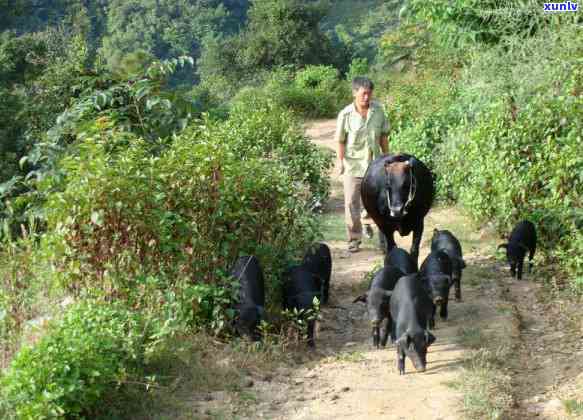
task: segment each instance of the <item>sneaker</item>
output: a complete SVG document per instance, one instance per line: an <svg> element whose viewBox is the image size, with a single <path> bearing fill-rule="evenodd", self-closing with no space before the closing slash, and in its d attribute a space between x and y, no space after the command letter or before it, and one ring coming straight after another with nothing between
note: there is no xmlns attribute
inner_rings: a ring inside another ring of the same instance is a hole
<svg viewBox="0 0 583 420"><path fill-rule="evenodd" d="M372 227L370 224L366 224L364 227L364 233L365 237L369 239L373 238L374 234L374 232Z"/></svg>
<svg viewBox="0 0 583 420"><path fill-rule="evenodd" d="M351 252L358 252L360 247L361 241L357 240L350 240L348 246L348 251Z"/></svg>

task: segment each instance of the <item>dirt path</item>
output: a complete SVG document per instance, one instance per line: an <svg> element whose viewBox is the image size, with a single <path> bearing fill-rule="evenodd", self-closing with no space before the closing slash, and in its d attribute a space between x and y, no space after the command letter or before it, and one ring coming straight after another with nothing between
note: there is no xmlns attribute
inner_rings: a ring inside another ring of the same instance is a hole
<svg viewBox="0 0 583 420"><path fill-rule="evenodd" d="M450 229L461 240L467 265L462 282L463 302L450 304L450 319L446 322L439 322L434 333L438 340L429 348L427 372L416 373L410 361L406 361L407 375L399 376L396 367L396 353L392 345L378 351L372 347L365 305L352 303L354 297L366 290L365 275L377 264L382 264L382 255L376 246L377 238L364 241L361 253L347 254L343 230L343 203L341 182L335 170L332 174L332 195L325 210L328 226L326 240L333 252L333 268L330 306L322 308L322 317L317 337L317 350L313 353L307 353L295 368L281 368L270 381L258 381L254 390L258 396L256 417L286 420L315 419L457 419L466 417L463 409L460 377L473 335L478 337L475 348L480 348L485 337L497 337L502 347L513 349L508 364L496 372L508 377L515 388L510 394L512 409L505 410L500 418L541 418L558 419L567 418L559 400L553 398L552 389L557 386L556 363L545 361L544 353L537 355L527 329L543 334L551 327L537 320L545 309L536 302L537 285L530 282L512 282L502 264L493 257L498 239L493 232L474 230L470 222L454 208L433 208L428 215L420 253L420 262L426 257L433 228ZM307 127L307 133L316 144L333 149L334 120L314 122ZM402 238L396 235L397 244L407 250L410 246L410 237ZM546 350L546 338L535 349ZM572 339L571 346L575 349L582 342ZM582 369L572 369L572 381Z"/></svg>
<svg viewBox="0 0 583 420"><path fill-rule="evenodd" d="M378 351L371 347L370 329L364 305L351 303L355 297L365 289L364 277L373 266L382 262L382 253L376 248L376 238L365 242L361 252L349 255L345 250L346 244L342 238L325 238L333 251L333 269L330 307L322 308L322 319L317 340L318 349L315 359L294 371L288 372L289 378L274 387L270 386L259 392L265 396L271 394L275 400L266 411L258 413L260 417L283 419L332 419L343 418L360 419L375 418L398 419L456 419L461 417L459 411L461 394L447 385L455 382L465 350L455 341L459 328L471 321L477 311L492 313L490 309L481 307L479 296L482 291L465 286L464 291L464 303L452 304L450 321L438 323L437 341L429 350L427 372L417 375L408 359L406 363L407 375L399 376L396 369L395 349L391 346ZM461 224L465 237L461 238L467 249L466 257L471 267L475 258L479 258L467 244L480 241L480 233L468 231L463 218L451 208L432 210L428 216L420 260L428 253L427 239L435 226L459 232ZM307 129L308 134L318 145L333 148L334 121L323 121ZM326 210L332 217L341 221L343 216L341 180L334 173L332 177L333 193ZM410 245L410 238L401 238L397 236L398 244L408 249ZM468 268L468 276L473 276L479 268Z"/></svg>

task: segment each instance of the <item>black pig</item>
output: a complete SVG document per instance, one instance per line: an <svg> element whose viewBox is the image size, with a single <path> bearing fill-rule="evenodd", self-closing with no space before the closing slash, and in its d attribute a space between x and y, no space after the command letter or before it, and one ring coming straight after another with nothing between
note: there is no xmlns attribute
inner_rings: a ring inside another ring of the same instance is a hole
<svg viewBox="0 0 583 420"><path fill-rule="evenodd" d="M243 256L238 259L232 269L231 274L237 282L239 287L239 300L235 307L236 314L235 329L240 335L244 335L256 340L260 338L258 327L263 317L265 301L263 274L258 259L254 256Z"/></svg>
<svg viewBox="0 0 583 420"><path fill-rule="evenodd" d="M330 249L326 244L320 243L316 244L307 251L304 257L302 265L309 271L318 277L320 281L321 287L322 304L327 304L329 300L329 292L332 269L332 259Z"/></svg>
<svg viewBox="0 0 583 420"><path fill-rule="evenodd" d="M302 265L290 268L285 274L283 293L284 291L283 304L284 309L293 310L304 311L313 309L314 301L314 297L321 301L321 285L318 277L312 273ZM307 321L308 332L308 347L315 347L314 333L315 327L315 319Z"/></svg>
<svg viewBox="0 0 583 420"><path fill-rule="evenodd" d="M408 274L412 274L418 271L417 265L409 253L405 250L401 248L395 247L386 255L384 262L384 266L391 266L399 268L403 273Z"/></svg>
<svg viewBox="0 0 583 420"><path fill-rule="evenodd" d="M525 220L517 224L511 232L508 243L501 244L498 248L506 248L507 260L510 265L511 275L519 280L522 278L524 259L528 251L529 255L529 273L531 272L532 266L532 262L536 249L537 238L535 226L532 222Z"/></svg>
<svg viewBox="0 0 583 420"><path fill-rule="evenodd" d="M434 229L431 244L431 251L435 251L442 250L446 252L450 258L452 265L452 276L455 288L455 297L456 301L461 301L461 284L462 270L467 267L463 257L461 245L459 241L450 231Z"/></svg>
<svg viewBox="0 0 583 420"><path fill-rule="evenodd" d="M440 317L445 321L448 316L448 307L449 291L453 282L452 277L452 265L451 260L445 251L440 250L431 252L426 258L423 263L420 270L421 278L423 284L431 299L434 304L433 314L430 320L430 329L435 327L435 315L436 306L440 306Z"/></svg>
<svg viewBox="0 0 583 420"><path fill-rule="evenodd" d="M356 298L352 303L363 302L367 304L368 313L372 328L373 345L377 348L380 346L385 347L390 333L392 332L392 322L389 309L390 299L390 293L394 288L399 278L405 275L400 269L392 266L386 266L376 273L366 293ZM380 324L387 318L387 323L381 334Z"/></svg>
<svg viewBox="0 0 583 420"><path fill-rule="evenodd" d="M412 274L403 277L398 281L391 295L390 306L390 312L393 322L393 336L396 337L397 365L400 375L405 374L405 356L409 357L417 371L424 372L426 368L428 347L435 341L435 337L427 329L427 324L433 310L433 305L429 296L423 286L418 274Z"/></svg>

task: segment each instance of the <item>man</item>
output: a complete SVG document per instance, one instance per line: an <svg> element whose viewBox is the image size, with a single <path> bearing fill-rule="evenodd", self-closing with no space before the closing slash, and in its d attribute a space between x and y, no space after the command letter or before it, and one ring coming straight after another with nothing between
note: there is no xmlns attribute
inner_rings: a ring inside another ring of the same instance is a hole
<svg viewBox="0 0 583 420"><path fill-rule="evenodd" d="M382 154L388 154L388 143L389 123L382 107L379 103L372 100L374 86L371 80L365 77L355 77L352 82L353 103L344 108L338 115L335 138L338 145L338 163L341 175L343 175L345 206L345 218L347 227L348 245L348 252L358 252L362 239L361 202L361 184L367 168L370 162ZM372 228L367 223L367 234L372 237Z"/></svg>

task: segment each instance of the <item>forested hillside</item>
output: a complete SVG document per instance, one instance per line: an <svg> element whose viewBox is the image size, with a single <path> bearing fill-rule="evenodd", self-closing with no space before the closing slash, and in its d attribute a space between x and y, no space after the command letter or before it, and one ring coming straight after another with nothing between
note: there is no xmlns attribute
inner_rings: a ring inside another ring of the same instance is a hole
<svg viewBox="0 0 583 420"><path fill-rule="evenodd" d="M351 99L350 80L362 74L375 80L375 96L384 106L391 125L389 151L412 153L434 172L439 203L458 206L480 226L491 226L503 238L520 219L534 221L540 238L537 261L550 288L570 299L579 299L583 290L583 41L581 12L546 13L536 1L435 0L0 0L0 367L0 417L34 418L126 415L123 403L157 386L157 376L170 351L200 333L209 341L221 339L221 346L242 345L232 330L237 288L229 270L239 255L257 255L264 269L268 320L261 328L269 339L260 351L271 356L286 348L291 330L305 334L305 322L281 308L282 274L312 242L323 239L324 224L319 212L329 196L333 154L314 145L304 134L303 123L312 118L333 118Z"/></svg>

